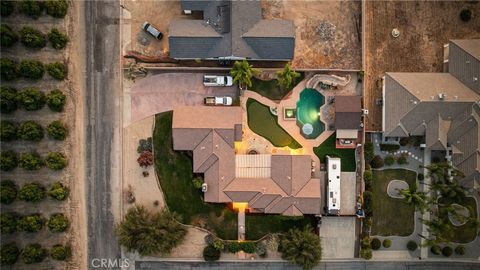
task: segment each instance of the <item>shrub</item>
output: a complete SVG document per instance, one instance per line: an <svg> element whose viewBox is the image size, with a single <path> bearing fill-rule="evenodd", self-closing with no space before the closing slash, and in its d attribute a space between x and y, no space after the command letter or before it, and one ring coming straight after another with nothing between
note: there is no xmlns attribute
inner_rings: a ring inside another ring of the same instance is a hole
<svg viewBox="0 0 480 270"><path fill-rule="evenodd" d="M221 254L220 251L211 245L209 245L205 247L203 251L203 257L205 261L217 261L220 257Z"/></svg>
<svg viewBox="0 0 480 270"><path fill-rule="evenodd" d="M45 198L45 188L41 185L37 183L32 182L26 184L20 189L19 194L19 198L22 200L29 202L37 202Z"/></svg>
<svg viewBox="0 0 480 270"><path fill-rule="evenodd" d="M64 18L67 13L68 7L68 3L64 0L48 0L45 2L45 6L47 14L53 17L58 18Z"/></svg>
<svg viewBox="0 0 480 270"><path fill-rule="evenodd" d="M19 3L18 7L20 12L34 19L38 19L41 15L43 10L43 5L41 1L29 0L23 0Z"/></svg>
<svg viewBox="0 0 480 270"><path fill-rule="evenodd" d="M17 93L16 89L12 87L7 87L3 86L1 87L0 88L0 108L2 113L9 113L14 112L17 108L17 103L16 99Z"/></svg>
<svg viewBox="0 0 480 270"><path fill-rule="evenodd" d="M464 22L467 22L471 20L472 16L472 11L468 9L463 9L462 11L461 9L460 16L459 14L461 20Z"/></svg>
<svg viewBox="0 0 480 270"><path fill-rule="evenodd" d="M65 104L66 96L60 90L56 89L55 89L51 91L46 95L46 101L49 108L53 111L60 112L62 111Z"/></svg>
<svg viewBox="0 0 480 270"><path fill-rule="evenodd" d="M20 40L22 44L28 48L39 49L40 49L46 46L46 35L34 28L28 26L24 26L20 31Z"/></svg>
<svg viewBox="0 0 480 270"><path fill-rule="evenodd" d="M360 252L360 256L365 259L368 260L370 260L372 257L372 250L369 248L365 249L361 249Z"/></svg>
<svg viewBox="0 0 480 270"><path fill-rule="evenodd" d="M0 12L2 17L6 17L13 13L14 9L14 2L12 1L0 1Z"/></svg>
<svg viewBox="0 0 480 270"><path fill-rule="evenodd" d="M417 177L418 180L420 181L424 180L424 175L425 174L419 173Z"/></svg>
<svg viewBox="0 0 480 270"><path fill-rule="evenodd" d="M139 144L137 148L137 153L141 154L142 152L146 151L153 152L153 147L152 138L150 137L146 139L143 139L139 140Z"/></svg>
<svg viewBox="0 0 480 270"><path fill-rule="evenodd" d="M20 63L19 68L19 72L21 76L27 79L34 80L38 80L42 78L45 72L45 68L43 64L39 61L35 60L24 60Z"/></svg>
<svg viewBox="0 0 480 270"><path fill-rule="evenodd" d="M321 246L320 239L317 235L311 232L309 227L307 227L302 230L296 229L291 229L282 237L279 248L282 253L282 258L298 265L305 269L310 269L317 265L321 258L322 250Z"/></svg>
<svg viewBox="0 0 480 270"><path fill-rule="evenodd" d="M63 261L64 261L71 257L71 248L67 246L59 245L59 244L53 246L50 251L50 255L54 260Z"/></svg>
<svg viewBox="0 0 480 270"><path fill-rule="evenodd" d="M382 156L377 155L375 156L374 157L370 163L371 167L374 168L380 168L384 166L384 160L380 157Z"/></svg>
<svg viewBox="0 0 480 270"><path fill-rule="evenodd" d="M256 254L261 257L263 258L266 257L267 253L267 248L265 244L261 242L258 242L255 247L255 254Z"/></svg>
<svg viewBox="0 0 480 270"><path fill-rule="evenodd" d="M21 253L21 258L24 263L27 264L37 263L41 262L46 258L48 254L47 250L40 245L41 244L27 244L29 245L25 246Z"/></svg>
<svg viewBox="0 0 480 270"><path fill-rule="evenodd" d="M14 123L9 121L1 121L0 124L0 140L3 141L11 141L17 139L17 129Z"/></svg>
<svg viewBox="0 0 480 270"><path fill-rule="evenodd" d="M59 182L54 182L56 183L52 184L48 192L48 196L53 199L60 201L62 201L66 199L68 197L69 193L69 189Z"/></svg>
<svg viewBox="0 0 480 270"><path fill-rule="evenodd" d="M430 250L433 254L438 255L441 253L441 249L440 246L436 245L433 245Z"/></svg>
<svg viewBox="0 0 480 270"><path fill-rule="evenodd" d="M400 146L404 146L408 145L411 141L411 138L409 137L402 137L399 142Z"/></svg>
<svg viewBox="0 0 480 270"><path fill-rule="evenodd" d="M9 58L3 57L1 58L0 59L0 71L1 79L6 81L10 81L14 80L18 78L18 69L17 62Z"/></svg>
<svg viewBox="0 0 480 270"><path fill-rule="evenodd" d="M10 47L14 45L18 40L18 35L6 24L1 24L0 27L0 41L1 47Z"/></svg>
<svg viewBox="0 0 480 270"><path fill-rule="evenodd" d="M64 232L68 227L69 226L69 222L67 218L62 214L54 214L48 219L47 224L48 227L51 232Z"/></svg>
<svg viewBox="0 0 480 270"><path fill-rule="evenodd" d="M1 234L11 234L15 232L17 227L17 225L16 216L12 213L1 213L0 216L0 228Z"/></svg>
<svg viewBox="0 0 480 270"><path fill-rule="evenodd" d="M193 184L194 188L199 189L201 189L204 181L203 180L201 177L196 177L192 180L193 182Z"/></svg>
<svg viewBox="0 0 480 270"><path fill-rule="evenodd" d="M389 166L390 166L394 164L395 163L395 159L394 156L390 155L389 154L386 158L385 156L384 163Z"/></svg>
<svg viewBox="0 0 480 270"><path fill-rule="evenodd" d="M18 259L19 253L20 255L20 251L18 248L15 243L7 243L9 244L2 245L0 249L0 257L1 265L11 265L15 263Z"/></svg>
<svg viewBox="0 0 480 270"><path fill-rule="evenodd" d="M371 247L373 250L377 250L380 249L381 245L381 241L377 238L373 238L371 242Z"/></svg>
<svg viewBox="0 0 480 270"><path fill-rule="evenodd" d="M20 167L21 167L26 170L39 170L43 165L43 161L37 152L32 152L26 153L22 153L20 157L19 162Z"/></svg>
<svg viewBox="0 0 480 270"><path fill-rule="evenodd" d="M373 211L372 209L373 199L373 193L370 191L365 191L363 194L363 208L367 216L371 216Z"/></svg>
<svg viewBox="0 0 480 270"><path fill-rule="evenodd" d="M41 109L45 104L46 100L45 95L44 93L35 88L26 88L24 89L18 93L17 98L18 104L23 108L28 111L33 111Z"/></svg>
<svg viewBox="0 0 480 270"><path fill-rule="evenodd" d="M458 245L455 249L455 253L459 255L464 255L466 251L466 249L464 245Z"/></svg>
<svg viewBox="0 0 480 270"><path fill-rule="evenodd" d="M221 251L224 249L224 242L220 239L215 239L212 244L213 247L218 250Z"/></svg>
<svg viewBox="0 0 480 270"><path fill-rule="evenodd" d="M153 156L152 152L146 151L145 151L141 153L137 160L137 161L139 165L140 166L145 168L151 165L153 165Z"/></svg>
<svg viewBox="0 0 480 270"><path fill-rule="evenodd" d="M370 163L374 156L374 147L372 142L366 142L364 146L364 158L366 163Z"/></svg>
<svg viewBox="0 0 480 270"><path fill-rule="evenodd" d="M56 28L52 28L50 32L48 34L48 38L51 43L53 48L58 50L61 49L65 48L69 40L66 34L65 34L61 32Z"/></svg>
<svg viewBox="0 0 480 270"><path fill-rule="evenodd" d="M392 244L392 241L389 239L384 239L383 242L383 247L388 248L390 248Z"/></svg>
<svg viewBox="0 0 480 270"><path fill-rule="evenodd" d="M36 214L32 215L24 216L18 220L18 229L22 231L29 232L37 232L41 230L43 226L44 222L44 220L39 214Z"/></svg>
<svg viewBox="0 0 480 270"><path fill-rule="evenodd" d="M64 80L67 75L67 70L66 66L63 63L57 62L53 63L51 63L46 65L46 69L49 75L54 78L58 80Z"/></svg>
<svg viewBox="0 0 480 270"><path fill-rule="evenodd" d="M442 255L446 257L450 257L452 255L453 251L451 247L450 246L447 246L443 247L442 251Z"/></svg>
<svg viewBox="0 0 480 270"><path fill-rule="evenodd" d="M367 190L371 190L373 182L373 175L371 170L365 170L364 175L365 189Z"/></svg>
<svg viewBox="0 0 480 270"><path fill-rule="evenodd" d="M229 243L228 241L227 247L227 251L230 253L236 253L240 251L241 250L240 245L237 241L230 241Z"/></svg>
<svg viewBox="0 0 480 270"><path fill-rule="evenodd" d="M1 203L6 204L10 204L16 199L17 193L17 187L13 181L7 180L3 180L0 184L0 199Z"/></svg>
<svg viewBox="0 0 480 270"><path fill-rule="evenodd" d="M40 141L44 136L43 130L42 126L37 123L33 121L28 121L21 123L21 124L18 129L18 133L19 137L23 140L32 141Z"/></svg>
<svg viewBox="0 0 480 270"><path fill-rule="evenodd" d="M246 253L250 253L250 254L255 252L255 242L249 241L242 241L244 242L240 242L240 249Z"/></svg>
<svg viewBox="0 0 480 270"><path fill-rule="evenodd" d="M16 168L18 164L17 156L14 151L9 150L7 151L2 151L0 154L0 169L3 171L10 171Z"/></svg>
<svg viewBox="0 0 480 270"><path fill-rule="evenodd" d="M403 154L401 155L397 158L397 163L401 165L406 164L408 164L407 156Z"/></svg>
<svg viewBox="0 0 480 270"><path fill-rule="evenodd" d="M398 150L399 150L400 146L401 145L395 144L380 144L380 150L383 151L394 152Z"/></svg>
<svg viewBox="0 0 480 270"><path fill-rule="evenodd" d="M407 243L407 249L411 251L415 251L418 247L418 245L415 241L411 240Z"/></svg>
<svg viewBox="0 0 480 270"><path fill-rule="evenodd" d="M59 170L64 168L67 164L67 162L63 154L56 152L50 152L45 159L46 166L50 169L55 170Z"/></svg>
<svg viewBox="0 0 480 270"><path fill-rule="evenodd" d="M65 140L67 133L67 129L63 123L59 121L52 121L47 127L47 131L49 136L57 140Z"/></svg>

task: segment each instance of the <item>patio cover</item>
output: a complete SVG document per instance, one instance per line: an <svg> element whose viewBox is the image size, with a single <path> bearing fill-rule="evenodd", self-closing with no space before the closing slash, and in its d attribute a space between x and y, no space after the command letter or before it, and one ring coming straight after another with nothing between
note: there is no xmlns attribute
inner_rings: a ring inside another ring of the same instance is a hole
<svg viewBox="0 0 480 270"><path fill-rule="evenodd" d="M350 129L341 129L336 131L336 138L341 139L357 139L358 135L358 130Z"/></svg>

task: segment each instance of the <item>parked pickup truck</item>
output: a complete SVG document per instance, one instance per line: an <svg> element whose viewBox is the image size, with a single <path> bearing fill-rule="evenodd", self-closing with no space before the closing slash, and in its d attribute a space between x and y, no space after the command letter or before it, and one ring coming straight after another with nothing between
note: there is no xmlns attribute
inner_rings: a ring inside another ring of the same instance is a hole
<svg viewBox="0 0 480 270"><path fill-rule="evenodd" d="M214 106L231 106L233 101L231 97L226 96L224 97L205 97L204 102L205 105Z"/></svg>
<svg viewBox="0 0 480 270"><path fill-rule="evenodd" d="M233 79L231 76L215 75L204 75L203 80L204 85L207 86L232 86L233 84Z"/></svg>

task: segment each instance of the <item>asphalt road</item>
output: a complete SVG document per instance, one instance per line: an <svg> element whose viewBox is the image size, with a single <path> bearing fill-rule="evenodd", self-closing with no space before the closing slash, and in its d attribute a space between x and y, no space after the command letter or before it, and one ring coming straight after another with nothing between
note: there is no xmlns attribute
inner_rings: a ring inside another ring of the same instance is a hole
<svg viewBox="0 0 480 270"><path fill-rule="evenodd" d="M120 259L120 249L113 230L115 224L112 208L116 205L111 196L113 187L118 184L119 179L116 178L113 170L115 166L115 140L118 140L118 129L115 125L118 121L118 108L116 104L116 94L120 91L119 32L119 21L120 7L118 1L85 1L86 56L86 72L85 76L86 82L85 97L86 149L86 179L88 230L88 267L93 270L92 259Z"/></svg>

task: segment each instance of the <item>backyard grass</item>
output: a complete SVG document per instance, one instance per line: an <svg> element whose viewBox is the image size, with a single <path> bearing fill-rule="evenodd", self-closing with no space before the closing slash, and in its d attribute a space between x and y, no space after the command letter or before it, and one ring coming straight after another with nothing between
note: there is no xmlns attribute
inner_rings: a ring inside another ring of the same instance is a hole
<svg viewBox="0 0 480 270"><path fill-rule="evenodd" d="M335 149L335 138L336 140L335 133L328 138L319 146L314 148L314 152L318 157L322 163L326 163L326 155L337 157L341 157L341 170L348 172L355 172L356 170L355 149Z"/></svg>
<svg viewBox="0 0 480 270"><path fill-rule="evenodd" d="M256 78L252 78L252 86L250 90L258 93L259 94L272 100L280 100L284 98L296 85L304 79L304 73L300 72L301 76L296 79L292 87L287 89L283 89L279 87L277 79L269 80L261 80Z"/></svg>
<svg viewBox="0 0 480 270"><path fill-rule="evenodd" d="M453 233L452 239L449 240L456 243L468 243L472 241L476 238L478 232L473 221L468 221L467 223L461 226L454 226L452 223ZM469 210L471 217L477 218L477 209L476 200L472 197L467 197L462 201L454 202L445 198L440 198L438 203L446 205L443 207L439 205L439 211L440 217L444 219L449 222L448 214L445 208L452 203L456 203L465 207Z"/></svg>
<svg viewBox="0 0 480 270"><path fill-rule="evenodd" d="M389 236L393 235L398 236L410 236L414 231L414 207L405 203L402 199L395 199L388 196L387 191L387 186L391 180L404 180L411 186L415 183L417 174L413 171L401 169L391 169L387 170L373 170L373 177L372 191L373 195L373 214L372 235Z"/></svg>
<svg viewBox="0 0 480 270"><path fill-rule="evenodd" d="M264 105L253 99L247 99L247 111L248 123L249 127L252 131L270 141L274 146L279 147L283 147L287 146L293 149L297 149L302 147L299 143L286 132L278 123L278 117L271 113L269 107Z"/></svg>

